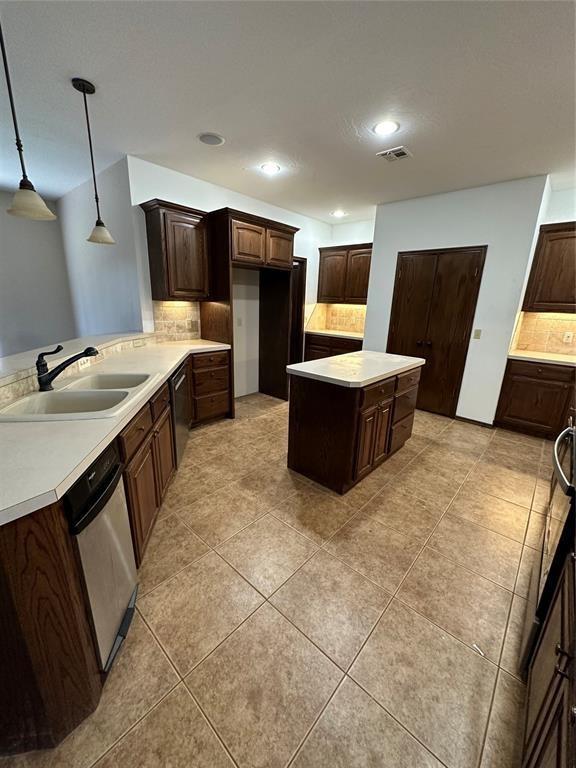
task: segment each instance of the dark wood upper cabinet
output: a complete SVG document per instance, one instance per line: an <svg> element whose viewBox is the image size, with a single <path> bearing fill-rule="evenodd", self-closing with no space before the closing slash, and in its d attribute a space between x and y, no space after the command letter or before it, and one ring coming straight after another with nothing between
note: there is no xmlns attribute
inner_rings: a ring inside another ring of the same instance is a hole
<svg viewBox="0 0 576 768"><path fill-rule="evenodd" d="M568 222L541 226L523 305L523 311L541 312L546 311L575 313L576 309L576 222Z"/></svg>
<svg viewBox="0 0 576 768"><path fill-rule="evenodd" d="M367 299L368 284L372 250L372 244L339 246L320 249L318 295L318 303L342 303L365 304Z"/></svg>
<svg viewBox="0 0 576 768"><path fill-rule="evenodd" d="M348 251L348 258L345 297L346 301L352 303L365 303L367 299L369 277L371 261L372 249L357 249Z"/></svg>
<svg viewBox="0 0 576 768"><path fill-rule="evenodd" d="M344 302L346 282L347 260L347 252L339 250L334 251L321 249L320 253L319 268L318 297L318 302L337 303Z"/></svg>
<svg viewBox="0 0 576 768"><path fill-rule="evenodd" d="M207 299L209 295L209 282L206 231L204 221L204 212L155 199L141 205L146 215L146 222L152 298L158 300L194 300Z"/></svg>
<svg viewBox="0 0 576 768"><path fill-rule="evenodd" d="M233 220L231 223L232 231L232 248L231 257L232 261L258 265L264 265L266 258L266 231L265 227Z"/></svg>
<svg viewBox="0 0 576 768"><path fill-rule="evenodd" d="M292 268L293 254L293 235L280 231L269 228L266 231L266 263L272 266L287 268Z"/></svg>
<svg viewBox="0 0 576 768"><path fill-rule="evenodd" d="M227 208L223 208L210 213L207 218L209 230L210 250L211 261L215 260L219 265L222 273L222 283L228 283L230 270L225 267L230 264L246 267L283 269L288 270L292 269L293 246L294 236L298 229L282 223L270 220L240 211ZM217 289L216 293L224 295L225 291Z"/></svg>

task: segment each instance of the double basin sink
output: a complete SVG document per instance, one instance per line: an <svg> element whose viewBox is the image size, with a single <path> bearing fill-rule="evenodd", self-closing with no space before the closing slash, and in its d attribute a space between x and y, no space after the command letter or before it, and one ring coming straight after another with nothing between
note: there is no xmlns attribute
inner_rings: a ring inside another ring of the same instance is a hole
<svg viewBox="0 0 576 768"><path fill-rule="evenodd" d="M117 415L123 408L134 392L152 379L157 377L142 373L101 373L82 376L60 389L47 392L37 392L22 398L0 410L0 421L48 421L104 418Z"/></svg>

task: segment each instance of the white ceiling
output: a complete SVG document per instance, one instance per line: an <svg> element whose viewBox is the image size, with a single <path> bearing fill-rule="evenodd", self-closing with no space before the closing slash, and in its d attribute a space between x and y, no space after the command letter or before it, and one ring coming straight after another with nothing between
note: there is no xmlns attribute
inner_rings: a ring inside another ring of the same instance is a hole
<svg viewBox="0 0 576 768"><path fill-rule="evenodd" d="M93 80L98 89L90 104L98 168L103 168L124 154L131 154L317 218L333 222L327 213L340 205L350 213L349 220L368 218L374 204L549 172L556 188L574 185L575 127L574 3L566 2L185 2L9 2L0 4L29 176L43 194L58 197L90 176L81 98L68 82L75 75ZM0 77L0 186L15 186L20 177L5 88ZM391 164L374 156L378 150L405 143L414 157ZM376 138L369 129L381 118L394 118L402 129L389 139ZM277 160L285 171L271 180L253 169L269 158ZM218 148L201 145L195 137L202 131L217 131L228 139Z"/></svg>

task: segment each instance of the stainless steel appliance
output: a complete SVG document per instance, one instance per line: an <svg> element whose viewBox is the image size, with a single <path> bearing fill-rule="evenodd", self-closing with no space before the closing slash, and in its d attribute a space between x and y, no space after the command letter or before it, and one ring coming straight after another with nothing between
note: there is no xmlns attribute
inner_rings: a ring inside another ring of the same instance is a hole
<svg viewBox="0 0 576 768"><path fill-rule="evenodd" d="M171 404L174 427L174 442L176 462L176 466L179 466L187 442L191 420L190 405L190 389L188 369L187 363L184 363L170 379Z"/></svg>
<svg viewBox="0 0 576 768"><path fill-rule="evenodd" d="M131 623L137 594L137 575L126 500L122 478L123 467L116 446L112 443L71 488L64 498L71 534L76 536L93 620L101 669L108 672Z"/></svg>
<svg viewBox="0 0 576 768"><path fill-rule="evenodd" d="M548 612L567 552L576 550L575 530L576 526L575 496L576 472L576 428L569 419L570 423L560 434L553 445L552 456L553 471L551 476L549 498L546 508L545 526L540 544L539 556L536 560L531 578L524 629L522 652L522 665L526 669L538 637L539 630Z"/></svg>

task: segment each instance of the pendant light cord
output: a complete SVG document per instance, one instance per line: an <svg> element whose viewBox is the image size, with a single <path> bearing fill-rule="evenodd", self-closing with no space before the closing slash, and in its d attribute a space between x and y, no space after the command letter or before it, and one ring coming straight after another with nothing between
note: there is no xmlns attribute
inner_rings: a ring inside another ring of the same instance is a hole
<svg viewBox="0 0 576 768"><path fill-rule="evenodd" d="M6 51L1 22L0 25L0 42L8 92L16 139L15 141L19 156L23 180L28 181L24 162L23 151L23 146L20 137L14 101Z"/></svg>
<svg viewBox="0 0 576 768"><path fill-rule="evenodd" d="M98 194L94 161L93 147L91 133L86 91L84 89L83 94L84 104L86 119L89 145L91 162L94 190L94 196L97 212L97 224L101 223L101 219L99 205L99 198Z"/></svg>

